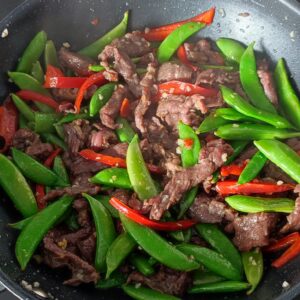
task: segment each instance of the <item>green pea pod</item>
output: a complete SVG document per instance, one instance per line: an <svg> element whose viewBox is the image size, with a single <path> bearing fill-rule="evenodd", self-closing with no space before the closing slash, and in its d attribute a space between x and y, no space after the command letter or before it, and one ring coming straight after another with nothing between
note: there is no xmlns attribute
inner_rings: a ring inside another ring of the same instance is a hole
<svg viewBox="0 0 300 300"><path fill-rule="evenodd" d="M27 120L20 112L18 120L19 122L19 129L29 128L28 127Z"/></svg>
<svg viewBox="0 0 300 300"><path fill-rule="evenodd" d="M161 293L161 292L148 288L140 286L141 287L137 287L133 285L123 285L123 291L132 298L138 300L154 300L152 299L159 300L179 300L181 299L174 296L173 296Z"/></svg>
<svg viewBox="0 0 300 300"><path fill-rule="evenodd" d="M233 153L229 157L224 164L224 165L228 165L234 161L246 147L249 143L248 141L238 140L234 140L236 141L232 141L230 144L233 149Z"/></svg>
<svg viewBox="0 0 300 300"><path fill-rule="evenodd" d="M23 230L31 221L33 217L34 216L30 216L30 217L23 219L17 222L8 224L9 227L17 230Z"/></svg>
<svg viewBox="0 0 300 300"><path fill-rule="evenodd" d="M116 129L116 133L118 137L121 142L125 142L130 143L133 138L135 134L134 130L132 128L127 120L123 118L119 117L117 119L118 128Z"/></svg>
<svg viewBox="0 0 300 300"><path fill-rule="evenodd" d="M33 63L31 71L31 76L35 78L40 84L43 84L44 82L44 72L41 65L39 61L35 61L37 62Z"/></svg>
<svg viewBox="0 0 300 300"><path fill-rule="evenodd" d="M53 169L54 173L56 173L66 184L70 185L70 181L69 176L63 161L61 157L62 156L56 156L53 163Z"/></svg>
<svg viewBox="0 0 300 300"><path fill-rule="evenodd" d="M156 196L158 193L157 187L151 177L145 163L139 146L138 140L138 136L136 134L130 143L128 147L126 158L127 169L131 184L134 190L137 194L140 200L144 200Z"/></svg>
<svg viewBox="0 0 300 300"><path fill-rule="evenodd" d="M181 244L177 246L177 250L178 249L185 254L189 256L192 256L195 260L214 273L223 277L230 280L241 280L241 273L225 258L220 254L213 250L203 247L198 246L193 244Z"/></svg>
<svg viewBox="0 0 300 300"><path fill-rule="evenodd" d="M199 285L213 283L224 281L226 280L226 279L210 271L203 267L198 270L195 270L193 273L193 285Z"/></svg>
<svg viewBox="0 0 300 300"><path fill-rule="evenodd" d="M221 126L229 123L233 123L229 120L223 119L222 117L218 116L217 116L215 112L212 112L202 121L200 125L196 131L197 134L210 132L215 130L219 128Z"/></svg>
<svg viewBox="0 0 300 300"><path fill-rule="evenodd" d="M55 133L56 131L54 125L59 119L60 117L61 116L55 113L42 113L36 112L35 115L35 120L34 118L35 126L34 131L37 133Z"/></svg>
<svg viewBox="0 0 300 300"><path fill-rule="evenodd" d="M220 108L215 111L216 115L224 119L232 121L236 121L253 122L258 122L258 120L254 118L250 117L247 116L239 112L233 108Z"/></svg>
<svg viewBox="0 0 300 300"><path fill-rule="evenodd" d="M261 250L258 248L251 251L242 253L242 259L246 276L246 277L248 281L251 285L251 289L247 290L247 295L249 295L255 290L262 278L263 274L263 256Z"/></svg>
<svg viewBox="0 0 300 300"><path fill-rule="evenodd" d="M60 186L64 187L66 185L54 172L37 161L30 156L19 150L15 148L12 148L12 156L14 161L22 173L33 182L49 186Z"/></svg>
<svg viewBox="0 0 300 300"><path fill-rule="evenodd" d="M141 273L146 276L150 276L154 274L155 273L155 269L150 265L147 259L143 256L135 253L131 255L129 259L130 263Z"/></svg>
<svg viewBox="0 0 300 300"><path fill-rule="evenodd" d="M224 281L222 282L212 283L195 286L188 290L189 295L190 294L205 293L221 293L236 292L249 289L250 285L249 284L245 282L235 281Z"/></svg>
<svg viewBox="0 0 300 300"><path fill-rule="evenodd" d="M67 123L69 123L75 120L82 119L89 119L89 115L86 113L82 113L76 114L70 113L66 115L59 120L56 124L61 125Z"/></svg>
<svg viewBox="0 0 300 300"><path fill-rule="evenodd" d="M22 174L16 166L4 155L0 153L0 166L1 164L0 173L0 185L9 197L14 204L18 211L25 217L29 217L33 215L38 211L36 201L31 189L26 180Z"/></svg>
<svg viewBox="0 0 300 300"><path fill-rule="evenodd" d="M50 133L42 133L41 135L42 137L45 141L55 145L61 148L65 151L67 151L67 146L65 142L54 134Z"/></svg>
<svg viewBox="0 0 300 300"><path fill-rule="evenodd" d="M67 196L63 196L58 200L48 206L44 209L39 212L34 216L29 224L23 229L18 238L16 242L15 251L16 256L22 270L24 270L39 244L44 236L48 231L63 215L68 209L71 205L73 201L73 197Z"/></svg>
<svg viewBox="0 0 300 300"><path fill-rule="evenodd" d="M261 140L253 142L255 145L266 157L280 168L298 183L300 183L300 158L298 154L287 145L279 141L273 140Z"/></svg>
<svg viewBox="0 0 300 300"><path fill-rule="evenodd" d="M47 39L47 35L45 31L40 31L40 32L36 34L34 38L31 41L23 53L16 69L17 72L21 72L28 73L31 71L32 65L34 63L38 60L42 53L43 53Z"/></svg>
<svg viewBox="0 0 300 300"><path fill-rule="evenodd" d="M270 212L290 213L294 211L295 205L295 201L287 198L269 198L257 197L238 195L234 195L225 198L225 201L233 208L238 211L246 213Z"/></svg>
<svg viewBox="0 0 300 300"><path fill-rule="evenodd" d="M226 235L220 230L219 230L217 226L213 224L199 224L195 226L196 230L204 240L210 244L212 248L218 252L231 263L234 268L239 271L241 275L243 270L241 256L239 252Z"/></svg>
<svg viewBox="0 0 300 300"><path fill-rule="evenodd" d="M128 18L128 11L126 11L122 20L117 26L100 38L88 46L84 48L79 51L80 54L85 55L94 59L98 59L97 58L100 52L101 53L105 46L109 44L115 39L124 36L127 30Z"/></svg>
<svg viewBox="0 0 300 300"><path fill-rule="evenodd" d="M283 129L274 128L273 126L267 125L258 124L244 123L236 124L238 123L232 123L234 124L229 124L219 127L215 133L218 137L228 140L242 140L246 141L255 140L272 140L276 138L281 139L285 139L295 137L300 137L300 132L296 132Z"/></svg>
<svg viewBox="0 0 300 300"><path fill-rule="evenodd" d="M109 248L107 254L106 259L107 271L106 275L106 279L108 279L112 273L114 271L119 267L130 253L134 250L137 245L133 238L127 233L125 232L121 234L113 241L113 242Z"/></svg>
<svg viewBox="0 0 300 300"><path fill-rule="evenodd" d="M119 214L118 210L117 210L109 203L110 199L110 197L109 196L101 195L96 195L94 198L101 202L110 213L112 216L113 217L119 219Z"/></svg>
<svg viewBox="0 0 300 300"><path fill-rule="evenodd" d="M157 51L157 58L160 64L161 63L168 61L184 41L197 32L205 27L204 23L189 22L184 24L177 28L168 35L163 41L160 45Z"/></svg>
<svg viewBox="0 0 300 300"><path fill-rule="evenodd" d="M175 240L175 241L183 243L188 243L191 239L192 233L191 229L186 229L188 230L173 231L169 233L169 236Z"/></svg>
<svg viewBox="0 0 300 300"><path fill-rule="evenodd" d="M284 118L274 113L262 110L253 106L245 100L238 94L229 88L222 85L221 90L223 98L226 103L231 106L239 112L245 115L272 125L277 128L287 128L291 129L295 127L291 124Z"/></svg>
<svg viewBox="0 0 300 300"><path fill-rule="evenodd" d="M241 43L235 40L228 38L219 38L216 42L217 47L218 47L225 57L229 59L229 60L239 64L242 56L246 49Z"/></svg>
<svg viewBox="0 0 300 300"><path fill-rule="evenodd" d="M185 194L180 202L179 207L179 211L177 219L179 220L183 218L184 215L189 208L194 202L196 196L198 192L198 186L194 187L187 192Z"/></svg>
<svg viewBox="0 0 300 300"><path fill-rule="evenodd" d="M132 189L132 187L128 174L127 170L122 168L109 168L101 171L91 178L90 177L90 182L94 183L95 184L101 184L112 187L127 189Z"/></svg>
<svg viewBox="0 0 300 300"><path fill-rule="evenodd" d="M51 66L59 67L58 57L57 56L57 52L54 44L52 40L48 40L46 43L45 47L44 56L45 67L46 69L48 65L53 65Z"/></svg>
<svg viewBox="0 0 300 300"><path fill-rule="evenodd" d="M101 203L92 197L87 194L83 193L83 195L88 201L90 205L93 216L96 229L97 243L96 247L95 262L95 267L97 271L104 271L106 268L106 255L110 246L116 238L116 232L114 226L113 221L109 212Z"/></svg>
<svg viewBox="0 0 300 300"><path fill-rule="evenodd" d="M230 72L230 71L234 71L235 69L235 67L233 66L216 65L211 65L199 64L200 68L205 70L212 69L222 70Z"/></svg>
<svg viewBox="0 0 300 300"><path fill-rule="evenodd" d="M106 84L97 89L93 95L90 101L89 108L89 114L92 118L93 117L98 114L100 110L107 102L111 97L113 93L116 86L116 84L114 83L109 83L107 84Z"/></svg>
<svg viewBox="0 0 300 300"><path fill-rule="evenodd" d="M12 99L14 103L21 115L23 115L27 121L34 121L35 119L35 113L26 103L26 102L21 99L16 95L15 94L11 94Z"/></svg>
<svg viewBox="0 0 300 300"><path fill-rule="evenodd" d="M181 154L182 166L186 168L194 165L198 162L199 158L199 155L201 147L200 142L198 137L194 131L191 127L179 121L178 126L178 131L179 137L182 141L181 150ZM185 138L186 139L190 139L194 142L193 143L190 147L187 147L184 143Z"/></svg>
<svg viewBox="0 0 300 300"><path fill-rule="evenodd" d="M89 67L88 67L90 71L97 72L101 72L105 70L105 67L104 67L100 65L89 65Z"/></svg>
<svg viewBox="0 0 300 300"><path fill-rule="evenodd" d="M245 91L253 105L262 110L267 111L271 113L276 114L276 110L266 95L258 77L257 72L256 61L254 51L254 41L248 47L242 56L240 60L240 80Z"/></svg>
<svg viewBox="0 0 300 300"><path fill-rule="evenodd" d="M79 229L80 227L80 225L78 223L78 214L73 211L64 221L67 226L69 230L74 231Z"/></svg>
<svg viewBox="0 0 300 300"><path fill-rule="evenodd" d="M264 154L259 151L250 159L250 160L240 175L238 179L238 183L241 184L243 184L252 181L260 172L263 168L267 161L268 160Z"/></svg>
<svg viewBox="0 0 300 300"><path fill-rule="evenodd" d="M97 289L101 289L104 290L113 288L120 287L126 282L126 275L120 272L115 272L107 279L100 279L95 286Z"/></svg>
<svg viewBox="0 0 300 300"><path fill-rule="evenodd" d="M65 139L65 135L63 126L59 124L55 124L53 125L58 136L60 138L63 140Z"/></svg>

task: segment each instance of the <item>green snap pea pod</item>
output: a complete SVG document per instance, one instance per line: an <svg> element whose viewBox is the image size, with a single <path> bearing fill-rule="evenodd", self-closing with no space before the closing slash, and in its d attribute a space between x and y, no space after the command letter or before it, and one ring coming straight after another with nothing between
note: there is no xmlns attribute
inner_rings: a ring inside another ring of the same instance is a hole
<svg viewBox="0 0 300 300"><path fill-rule="evenodd" d="M273 140L262 140L258 141L253 142L257 148L271 161L275 164L285 172L298 183L300 183L300 158L298 154L287 145L279 141Z"/></svg>
<svg viewBox="0 0 300 300"><path fill-rule="evenodd" d="M267 111L271 113L276 114L276 110L266 95L258 77L257 72L256 61L254 51L254 43L251 43L245 51L242 56L240 60L240 79L243 87L246 93L249 97L254 106L264 111Z"/></svg>
<svg viewBox="0 0 300 300"><path fill-rule="evenodd" d="M163 41L158 48L157 53L157 58L160 64L161 63L168 61L179 47L189 37L205 27L204 23L189 22L184 24L177 28L168 35Z"/></svg>
<svg viewBox="0 0 300 300"><path fill-rule="evenodd" d="M66 184L70 185L70 181L69 176L64 163L61 157L62 156L56 156L53 163L53 170Z"/></svg>
<svg viewBox="0 0 300 300"><path fill-rule="evenodd" d="M104 67L100 65L89 65L89 70L95 72L100 72L105 70L105 67Z"/></svg>
<svg viewBox="0 0 300 300"><path fill-rule="evenodd" d="M226 235L220 230L219 230L217 226L213 224L198 224L195 228L202 238L210 244L212 248L218 252L231 263L234 268L241 274L243 270L241 256L239 252Z"/></svg>
<svg viewBox="0 0 300 300"><path fill-rule="evenodd" d="M93 117L98 114L100 110L107 102L111 97L116 86L116 84L114 83L107 83L96 90L92 97L90 101L89 108L89 114L92 118Z"/></svg>
<svg viewBox="0 0 300 300"><path fill-rule="evenodd" d="M127 170L123 168L109 168L101 171L91 178L90 177L90 182L94 183L95 184L102 184L108 186L119 188L128 189L132 189L132 187L128 174Z"/></svg>
<svg viewBox="0 0 300 300"><path fill-rule="evenodd" d="M120 213L120 217L123 225L127 231L133 238L148 254L156 259L161 263L167 266L176 270L186 271L190 271L199 268L199 264L194 260L189 258L183 253L170 244L158 234L154 231L147 227L141 225L129 219L124 215Z"/></svg>
<svg viewBox="0 0 300 300"><path fill-rule="evenodd" d="M191 228L186 230L174 231L169 233L170 237L171 237L176 241L183 243L188 243L190 241L192 234Z"/></svg>
<svg viewBox="0 0 300 300"><path fill-rule="evenodd" d="M59 124L55 124L53 125L58 136L60 138L63 140L64 140L65 136L64 129L62 125Z"/></svg>
<svg viewBox="0 0 300 300"><path fill-rule="evenodd" d="M143 256L139 254L133 253L135 254L130 255L129 261L139 272L146 276L150 276L154 274L155 273L155 269L150 265L147 259Z"/></svg>
<svg viewBox="0 0 300 300"><path fill-rule="evenodd" d="M84 48L79 51L80 54L85 55L94 59L96 59L101 51L103 50L105 46L109 44L115 39L124 36L127 30L128 18L128 11L126 11L122 20L117 26L100 38L88 46Z"/></svg>
<svg viewBox="0 0 300 300"><path fill-rule="evenodd" d="M45 67L47 68L48 65L53 65L51 66L59 67L58 59L57 54L57 52L54 44L52 40L48 40L46 43L45 47L44 56Z"/></svg>
<svg viewBox="0 0 300 300"><path fill-rule="evenodd" d="M67 146L65 142L56 135L51 133L42 133L41 135L44 140L61 148L66 151L67 150Z"/></svg>
<svg viewBox="0 0 300 300"><path fill-rule="evenodd" d="M251 251L242 253L242 259L246 276L247 279L251 286L251 287L247 292L248 296L249 295L255 290L262 278L263 272L263 256L261 250L258 248Z"/></svg>
<svg viewBox="0 0 300 300"><path fill-rule="evenodd" d="M178 133L182 143L181 144L180 149L181 147L181 154L182 166L186 168L186 167L190 167L194 165L198 162L199 158L199 155L201 147L199 139L197 135L191 127L181 122L179 122L177 128L178 126ZM192 143L192 145L187 147L183 141L187 139L191 139Z"/></svg>
<svg viewBox="0 0 300 300"><path fill-rule="evenodd" d="M23 230L25 227L26 226L30 223L33 217L34 216L30 216L30 217L23 219L17 222L8 224L9 227L15 229L19 230Z"/></svg>
<svg viewBox="0 0 300 300"><path fill-rule="evenodd" d="M32 64L37 61L43 52L44 50L47 39L47 33L43 31L39 31L31 41L23 53L16 69L17 72L22 72L27 73L31 72Z"/></svg>
<svg viewBox="0 0 300 300"><path fill-rule="evenodd" d="M226 279L210 271L203 267L198 270L195 270L193 273L193 285L199 285L219 282L227 280Z"/></svg>
<svg viewBox="0 0 300 300"><path fill-rule="evenodd" d="M34 121L35 123L35 127L34 131L37 133L56 133L54 125L59 119L60 117L61 116L55 113L42 113L36 112Z"/></svg>
<svg viewBox="0 0 300 300"><path fill-rule="evenodd" d="M229 120L223 119L222 117L218 116L217 116L215 112L212 112L202 121L200 125L196 131L197 134L210 132L215 130L219 128L221 126L229 123L233 123Z"/></svg>
<svg viewBox="0 0 300 300"><path fill-rule="evenodd" d="M15 105L22 116L24 116L27 121L34 121L35 119L35 113L26 103L26 102L21 99L16 95L15 94L11 94L12 99Z"/></svg>
<svg viewBox="0 0 300 300"><path fill-rule="evenodd" d="M216 65L204 65L200 64L200 66L199 64L200 68L206 70L211 69L215 69L227 71L233 71L235 70L234 66L230 66Z"/></svg>
<svg viewBox="0 0 300 300"><path fill-rule="evenodd" d="M290 213L294 211L295 205L295 201L287 198L270 198L256 197L240 195L234 195L225 198L225 201L233 208L238 211L246 213L270 212L275 212Z"/></svg>
<svg viewBox="0 0 300 300"><path fill-rule="evenodd" d="M139 146L138 140L138 136L135 135L128 147L126 158L127 169L131 184L134 190L138 194L139 199L144 200L156 196L158 193L157 187L151 177L145 163Z"/></svg>
<svg viewBox="0 0 300 300"><path fill-rule="evenodd" d="M258 124L244 123L237 124L236 122L232 124L228 124L220 127L215 131L215 135L224 139L229 140L257 140L264 139L262 140L285 139L295 137L300 137L300 132L296 132L284 129L279 129L269 125Z"/></svg>
<svg viewBox="0 0 300 300"><path fill-rule="evenodd" d="M181 244L177 245L177 249L189 256L194 258L198 262L206 267L206 268L214 273L219 275L227 279L232 280L241 280L242 276L240 271L235 268L224 256L213 250L204 247L200 247L196 245L192 244Z"/></svg>
<svg viewBox="0 0 300 300"><path fill-rule="evenodd" d="M28 128L27 121L25 117L20 113L19 116L19 120L18 118L19 123L19 127L20 129L27 128Z"/></svg>
<svg viewBox="0 0 300 300"><path fill-rule="evenodd" d="M123 273L119 272L115 272L107 279L103 279L101 278L98 282L95 287L98 289L102 289L104 290L113 288L117 287L121 287L126 281L126 277Z"/></svg>
<svg viewBox="0 0 300 300"><path fill-rule="evenodd" d="M152 266L158 265L157 264L158 262L155 258L151 257L148 259L149 264Z"/></svg>
<svg viewBox="0 0 300 300"><path fill-rule="evenodd" d="M184 215L189 208L194 202L196 196L198 192L198 186L197 186L195 187L194 187L187 192L185 194L182 200L179 205L179 211L177 219L182 219Z"/></svg>
<svg viewBox="0 0 300 300"><path fill-rule="evenodd" d="M189 295L190 294L205 293L219 293L236 292L249 289L250 287L249 283L237 281L224 281L222 282L212 283L195 286L188 290Z"/></svg>
<svg viewBox="0 0 300 300"><path fill-rule="evenodd" d="M80 225L79 225L77 220L78 216L78 214L73 212L64 220L66 221L64 221L68 228L70 230L75 231L73 230L78 230L80 227Z"/></svg>
<svg viewBox="0 0 300 300"><path fill-rule="evenodd" d="M108 279L112 273L114 271L120 266L130 253L134 250L137 245L133 238L127 233L125 232L121 234L113 241L113 242L109 248L107 254L106 259L107 271L106 275L106 279Z"/></svg>
<svg viewBox="0 0 300 300"><path fill-rule="evenodd" d="M66 115L59 120L56 124L61 125L67 123L69 123L75 120L80 119L88 119L89 117L90 116L86 113L82 113L76 114L70 113Z"/></svg>
<svg viewBox="0 0 300 300"><path fill-rule="evenodd" d="M274 113L269 112L255 107L242 98L241 96L229 88L221 85L221 90L223 98L226 103L231 106L239 112L245 115L272 125L277 128L293 128L293 125L289 123L286 119Z"/></svg>
<svg viewBox="0 0 300 300"><path fill-rule="evenodd" d="M140 286L141 287L137 287L133 285L123 285L123 291L128 295L134 299L139 300L154 300L152 299L159 300L180 300L180 298L166 294L164 294L158 291L148 288Z"/></svg>
<svg viewBox="0 0 300 300"><path fill-rule="evenodd" d="M14 161L22 173L33 182L49 186L61 186L63 187L67 185L54 173L54 172L37 161L30 156L19 150L15 148L12 148L12 156Z"/></svg>
<svg viewBox="0 0 300 300"><path fill-rule="evenodd" d="M133 138L135 134L134 130L132 128L127 120L123 118L119 117L117 119L117 124L120 126L116 129L116 133L118 137L121 142L125 142L130 143Z"/></svg>
<svg viewBox="0 0 300 300"><path fill-rule="evenodd" d="M31 71L32 78L33 76L39 83L43 84L44 82L44 72L41 65L39 61L35 61L37 62L33 63Z"/></svg>
<svg viewBox="0 0 300 300"><path fill-rule="evenodd" d="M228 165L234 161L246 147L249 143L248 141L238 140L234 140L236 141L232 141L230 144L233 149L233 153L229 157L224 164L224 165Z"/></svg>
<svg viewBox="0 0 300 300"><path fill-rule="evenodd" d="M16 242L15 251L16 256L22 270L24 270L36 249L44 236L53 225L61 218L71 205L73 201L73 197L67 196L63 196L58 200L48 206L44 209L39 212L34 216L29 224L23 229L18 238Z"/></svg>
<svg viewBox="0 0 300 300"><path fill-rule="evenodd" d="M90 205L96 229L97 242L96 246L95 263L95 267L97 271L104 271L106 268L106 255L110 246L116 238L116 233L112 218L108 210L102 205L100 201L98 201L92 197L87 194L83 193L83 195L88 201Z"/></svg>
<svg viewBox="0 0 300 300"><path fill-rule="evenodd" d="M26 180L22 174L16 166L4 155L0 153L0 185L9 197L16 207L24 217L29 217L33 215L38 211L36 201L31 189L28 184Z"/></svg>
<svg viewBox="0 0 300 300"><path fill-rule="evenodd" d="M229 60L239 64L242 56L246 49L241 43L235 40L228 38L219 38L216 42L217 47L218 47L225 57L229 59Z"/></svg>
<svg viewBox="0 0 300 300"><path fill-rule="evenodd" d="M254 122L258 122L258 120L254 118L249 117L239 112L233 108L220 108L215 111L216 115L224 119L232 121L237 121Z"/></svg>
<svg viewBox="0 0 300 300"><path fill-rule="evenodd" d="M113 217L119 219L119 214L118 210L117 210L109 203L110 199L110 197L109 196L101 195L96 195L95 198L96 199L102 203L110 213L112 216Z"/></svg>
<svg viewBox="0 0 300 300"><path fill-rule="evenodd" d="M252 181L260 172L262 170L268 159L266 157L262 152L258 151L250 160L240 175L238 179L238 183L241 184L243 184Z"/></svg>

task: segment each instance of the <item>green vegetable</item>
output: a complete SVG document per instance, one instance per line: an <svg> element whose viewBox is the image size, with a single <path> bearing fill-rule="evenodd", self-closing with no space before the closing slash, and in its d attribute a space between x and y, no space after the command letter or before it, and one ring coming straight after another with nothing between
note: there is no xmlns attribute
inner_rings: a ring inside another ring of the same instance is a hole
<svg viewBox="0 0 300 300"><path fill-rule="evenodd" d="M205 133L216 130L217 129L221 126L232 122L229 120L224 119L221 117L217 116L215 112L211 112L201 123L197 130L196 131L197 134L204 133Z"/></svg>
<svg viewBox="0 0 300 300"><path fill-rule="evenodd" d="M111 278L105 279L101 278L97 283L95 287L98 289L109 289L117 287L119 287L125 283L126 281L126 277L123 273L119 272L115 272L109 277Z"/></svg>
<svg viewBox="0 0 300 300"><path fill-rule="evenodd" d="M224 164L224 165L228 165L235 160L246 147L248 145L248 141L238 140L234 140L236 141L232 141L230 144L233 149L233 153L229 157Z"/></svg>
<svg viewBox="0 0 300 300"><path fill-rule="evenodd" d="M117 210L109 203L110 199L110 197L109 196L101 195L96 195L94 198L101 202L114 218L119 218L119 214L118 210Z"/></svg>
<svg viewBox="0 0 300 300"><path fill-rule="evenodd" d="M95 72L100 72L105 70L105 68L103 66L99 65L89 65L89 70Z"/></svg>
<svg viewBox="0 0 300 300"><path fill-rule="evenodd" d="M154 268L150 265L147 259L143 256L135 253L131 255L129 259L130 263L141 273L146 276L150 276L154 274L155 272Z"/></svg>
<svg viewBox="0 0 300 300"><path fill-rule="evenodd" d="M233 71L235 70L234 66L230 66L218 65L210 65L200 64L200 69L208 70L209 69L215 69L227 71Z"/></svg>
<svg viewBox="0 0 300 300"><path fill-rule="evenodd" d="M67 151L67 146L65 142L54 134L50 133L42 133L41 135L42 137L45 141L55 145L64 150Z"/></svg>
<svg viewBox="0 0 300 300"><path fill-rule="evenodd" d="M125 142L130 143L133 138L135 134L134 130L132 128L127 120L123 118L119 117L117 119L118 128L116 129L116 133L120 141L121 142Z"/></svg>
<svg viewBox="0 0 300 300"><path fill-rule="evenodd" d="M61 125L67 123L69 123L75 120L80 119L88 119L89 117L90 116L86 113L82 113L76 114L70 113L68 114L67 114L59 120L56 124Z"/></svg>
<svg viewBox="0 0 300 300"><path fill-rule="evenodd" d="M28 128L27 121L27 120L20 112L19 116L19 120L18 118L19 124L19 129L21 129Z"/></svg>
<svg viewBox="0 0 300 300"><path fill-rule="evenodd" d="M24 101L16 95L15 94L11 94L11 97L14 103L21 115L23 115L27 121L34 121L35 119L35 112L27 105L25 101Z"/></svg>
<svg viewBox="0 0 300 300"><path fill-rule="evenodd" d="M23 230L25 227L26 226L31 222L33 216L30 216L30 217L23 219L15 223L12 223L8 224L11 228L19 230Z"/></svg>
<svg viewBox="0 0 300 300"><path fill-rule="evenodd" d="M192 235L192 231L190 228L186 230L175 231L169 232L169 236L175 240L175 241L183 243L187 243L190 242Z"/></svg>
<svg viewBox="0 0 300 300"><path fill-rule="evenodd" d="M78 217L78 214L73 211L64 221L68 228L68 229L72 231L77 230L80 228L80 224L79 226L77 219Z"/></svg>
<svg viewBox="0 0 300 300"><path fill-rule="evenodd" d="M259 122L258 120L247 116L239 112L233 108L220 108L215 111L216 115L224 119L232 121L236 121L253 122Z"/></svg>
<svg viewBox="0 0 300 300"><path fill-rule="evenodd" d="M60 117L61 116L55 113L42 113L36 112L35 115L35 120L34 118L35 126L34 131L37 133L55 133L56 131L54 125L59 119Z"/></svg>
<svg viewBox="0 0 300 300"><path fill-rule="evenodd" d="M70 181L69 176L63 161L61 157L60 156L56 156L54 160L53 166L53 170L56 175L60 177L66 184L70 185Z"/></svg>
<svg viewBox="0 0 300 300"><path fill-rule="evenodd" d="M217 46L226 58L239 64L242 56L246 49L241 43L235 40L227 38L218 38L220 39L216 40L216 44Z"/></svg>
<svg viewBox="0 0 300 300"><path fill-rule="evenodd" d="M203 293L222 293L235 292L249 289L250 285L249 284L245 282L235 281L224 281L222 282L212 283L195 286L188 290L188 293L192 294Z"/></svg>
<svg viewBox="0 0 300 300"><path fill-rule="evenodd" d="M198 270L195 270L193 273L193 285L199 285L213 283L224 281L226 280L226 279L218 275L217 275L203 267Z"/></svg>
<svg viewBox="0 0 300 300"><path fill-rule="evenodd" d="M179 211L177 219L182 219L184 215L189 208L194 202L196 196L198 192L198 186L197 186L195 187L194 187L187 192L185 194L180 202L179 207Z"/></svg>
<svg viewBox="0 0 300 300"><path fill-rule="evenodd" d="M48 65L51 65L55 67L59 67L58 58L57 56L57 52L54 44L52 40L48 40L46 43L45 47L44 56L45 67L46 69Z"/></svg>
<svg viewBox="0 0 300 300"><path fill-rule="evenodd" d="M35 61L37 62L33 63L31 71L31 76L35 78L39 83L43 84L44 82L44 72L41 65L39 61Z"/></svg>

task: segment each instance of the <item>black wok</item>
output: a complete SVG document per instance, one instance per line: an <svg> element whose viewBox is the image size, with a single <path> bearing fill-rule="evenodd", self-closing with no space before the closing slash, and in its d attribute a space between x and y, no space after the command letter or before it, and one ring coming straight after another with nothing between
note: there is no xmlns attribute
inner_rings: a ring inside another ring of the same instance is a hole
<svg viewBox="0 0 300 300"><path fill-rule="evenodd" d="M9 89L6 72L13 69L23 49L37 31L44 29L59 47L64 42L69 42L74 50L81 48L119 22L124 11L131 9L130 28L142 28L146 25L150 27L189 17L214 5L218 8L214 24L200 33L204 36L214 39L223 36L235 38L245 43L257 40L257 48L267 53L274 61L280 57L285 57L287 61L295 82L300 83L300 67L299 60L300 38L300 4L295 0L233 0L229 1L215 0L202 1L198 0L126 0L29 0L22 3L17 7L4 19L0 23L0 33L7 27L10 34L4 39L0 39L0 59L1 63L0 86L0 102L3 100ZM21 219L2 192L0 212L0 280L14 293L24 299L37 299L34 295L20 287L21 279L31 283L35 281L39 282L43 290L52 294L55 298L73 300L128 299L120 290L101 291L89 286L78 288L72 288L61 285L65 274L59 271L53 271L44 266L39 266L35 263L31 263L25 272L20 271L14 256L14 243L16 239L16 233L5 225ZM255 293L248 298L242 294L209 296L210 299L257 299L261 300L278 299L295 299L300 293L300 256L281 270L266 269L263 281ZM13 8L12 2L1 0L1 10ZM94 26L89 22L98 16L100 21L98 26ZM282 284L286 280L290 285L290 289L283 289ZM187 299L206 299L209 297L200 295ZM238 15L245 12L250 13L248 17Z"/></svg>

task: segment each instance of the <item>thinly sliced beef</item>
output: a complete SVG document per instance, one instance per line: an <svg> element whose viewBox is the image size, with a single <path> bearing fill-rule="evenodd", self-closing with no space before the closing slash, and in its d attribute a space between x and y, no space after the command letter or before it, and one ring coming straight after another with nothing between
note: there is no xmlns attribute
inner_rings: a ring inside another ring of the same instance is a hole
<svg viewBox="0 0 300 300"><path fill-rule="evenodd" d="M96 130L92 130L92 131L89 137L89 148L90 148L95 151L98 151L109 148L111 144L117 143L117 139L116 135L113 130L111 130L105 127L98 124L94 124Z"/></svg>
<svg viewBox="0 0 300 300"><path fill-rule="evenodd" d="M125 158L127 153L128 145L127 143L120 143L113 145L106 149L101 152L103 154L116 157Z"/></svg>
<svg viewBox="0 0 300 300"><path fill-rule="evenodd" d="M91 59L90 58L74 52L72 52L63 47L59 50L58 55L58 56L61 66L62 66L73 71L76 75L81 76L86 76L90 75L89 66L95 64L95 61Z"/></svg>
<svg viewBox="0 0 300 300"><path fill-rule="evenodd" d="M263 177L270 178L276 181L282 181L286 183L294 183L293 179L290 178L286 173L273 163L269 161L265 164L265 165L262 172L263 176Z"/></svg>
<svg viewBox="0 0 300 300"><path fill-rule="evenodd" d="M95 255L96 241L96 232L93 232L90 236L83 240L79 241L78 240L77 246L82 258L90 263L93 263Z"/></svg>
<svg viewBox="0 0 300 300"><path fill-rule="evenodd" d="M265 246L269 244L269 240L270 234L275 227L278 219L278 215L274 213L255 213L241 216L235 218L232 224L235 234L233 241L240 251L248 251L255 247L261 247Z"/></svg>
<svg viewBox="0 0 300 300"><path fill-rule="evenodd" d="M83 227L89 227L91 226L91 222L89 205L87 201L81 198L77 199L73 202L73 208L77 211L78 215L77 220L79 225Z"/></svg>
<svg viewBox="0 0 300 300"><path fill-rule="evenodd" d="M177 271L168 268L163 266L161 266L159 271L155 274L147 277L136 271L132 272L129 276L127 282L130 283L132 282L139 283L146 285L153 289L167 294L174 295L181 295L184 293L191 283L190 273Z"/></svg>
<svg viewBox="0 0 300 300"><path fill-rule="evenodd" d="M300 139L298 138L292 138L288 139L284 142L289 146L290 146L293 150L297 152L300 151Z"/></svg>
<svg viewBox="0 0 300 300"><path fill-rule="evenodd" d="M74 102L77 96L78 90L78 88L59 88L55 89L51 89L51 91L55 99L59 101L69 101ZM84 99L90 99L96 90L97 89L97 85L93 85L87 89L84 94ZM64 103L62 102L63 103L59 105L61 105Z"/></svg>
<svg viewBox="0 0 300 300"><path fill-rule="evenodd" d="M145 202L145 207L150 207L150 218L152 219L159 220L162 216L170 207L179 202L184 193L193 187L203 182L208 177L212 175L217 169L223 165L227 158L232 152L232 148L222 140L218 139L207 143L206 147L203 147L200 156L199 163L192 167L184 169L175 173L168 183L165 186L163 191L157 196Z"/></svg>
<svg viewBox="0 0 300 300"><path fill-rule="evenodd" d="M162 64L161 64L158 70L158 76L157 78L158 82L165 82L169 81L176 80L187 82L192 82L193 74L193 70L189 67L183 64L176 63L172 62L167 62Z"/></svg>

